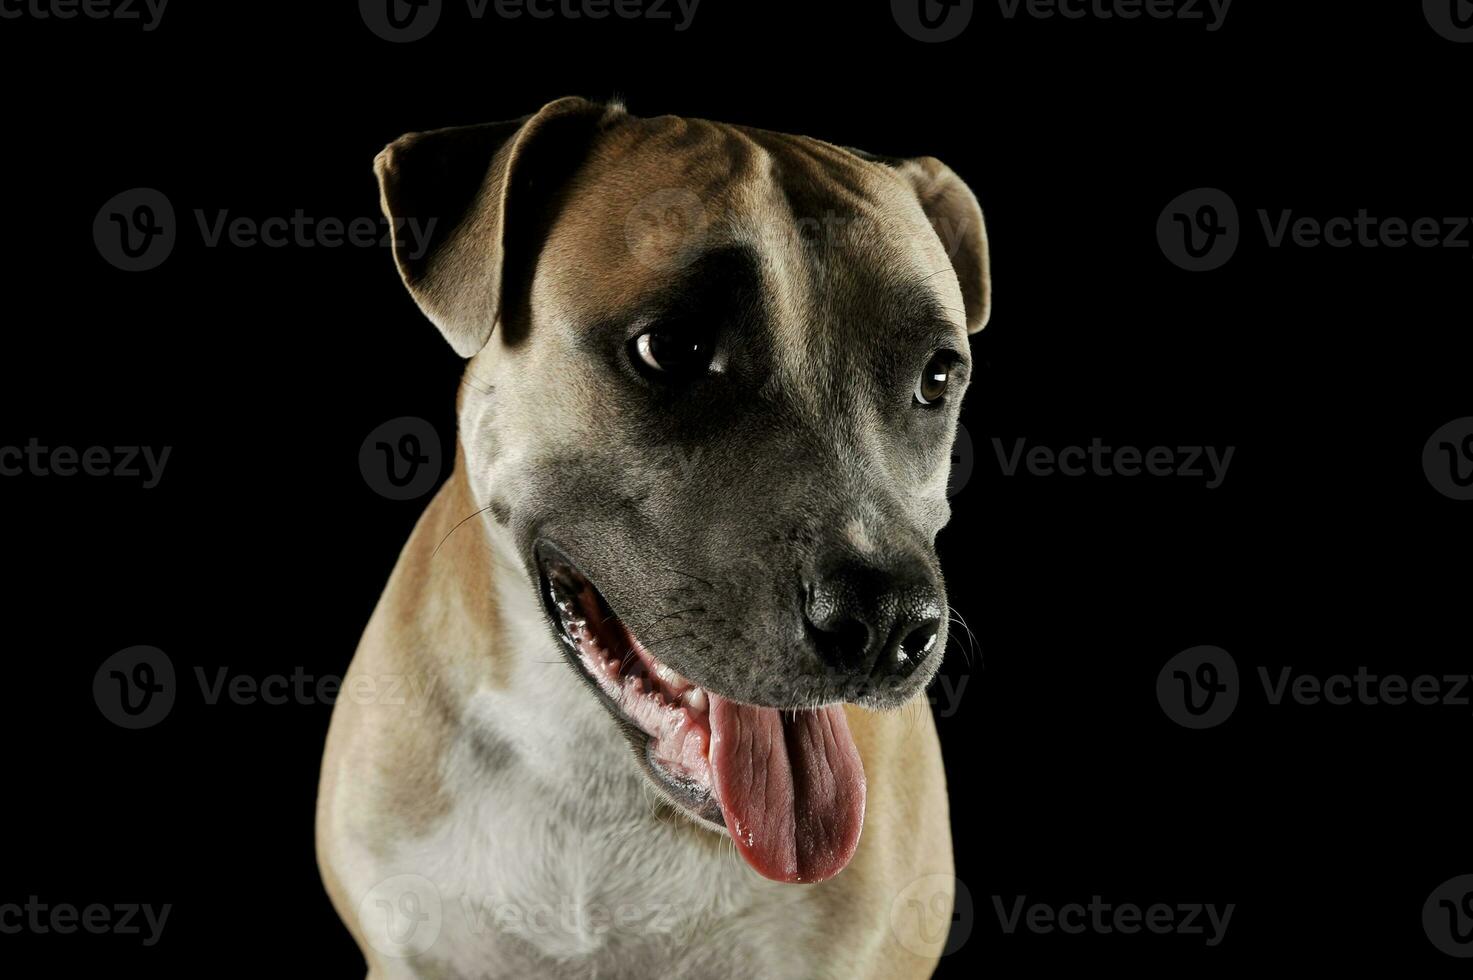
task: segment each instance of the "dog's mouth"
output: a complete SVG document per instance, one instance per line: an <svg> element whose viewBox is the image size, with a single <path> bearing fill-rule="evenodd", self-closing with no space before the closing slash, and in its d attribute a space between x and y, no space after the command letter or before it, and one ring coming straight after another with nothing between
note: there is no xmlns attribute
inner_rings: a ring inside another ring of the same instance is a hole
<svg viewBox="0 0 1473 980"><path fill-rule="evenodd" d="M737 703L691 681L656 659L614 612L596 586L556 549L546 544L538 549L544 604L571 661L625 731L647 776L666 798L703 823L729 832L741 856L762 876L778 881L812 883L833 877L847 865L857 846L864 817L865 781L862 764L841 704L812 709L778 709Z"/></svg>

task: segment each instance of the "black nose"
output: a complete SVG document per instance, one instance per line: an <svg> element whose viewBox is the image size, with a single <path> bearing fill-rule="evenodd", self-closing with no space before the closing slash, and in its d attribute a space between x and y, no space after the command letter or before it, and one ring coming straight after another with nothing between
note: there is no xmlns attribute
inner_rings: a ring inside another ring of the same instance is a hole
<svg viewBox="0 0 1473 980"><path fill-rule="evenodd" d="M911 673L934 648L941 630L944 600L923 567L888 570L856 563L847 563L834 567L807 581L804 613L820 656L828 666L852 676L882 680L903 678Z"/></svg>

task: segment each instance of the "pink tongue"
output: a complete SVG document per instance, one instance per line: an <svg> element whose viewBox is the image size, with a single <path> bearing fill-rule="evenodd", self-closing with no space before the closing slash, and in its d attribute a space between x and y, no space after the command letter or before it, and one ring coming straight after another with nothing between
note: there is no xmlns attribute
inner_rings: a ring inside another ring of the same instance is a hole
<svg viewBox="0 0 1473 980"><path fill-rule="evenodd" d="M710 694L710 757L717 797L727 827L742 857L763 877L784 882L818 883L835 875L847 865L856 849L863 823L866 785L862 763L841 706L794 712L738 704Z"/></svg>

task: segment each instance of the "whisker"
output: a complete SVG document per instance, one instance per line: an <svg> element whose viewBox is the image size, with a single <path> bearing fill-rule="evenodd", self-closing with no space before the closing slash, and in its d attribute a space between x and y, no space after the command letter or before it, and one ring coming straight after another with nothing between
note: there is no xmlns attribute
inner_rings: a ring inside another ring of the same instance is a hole
<svg viewBox="0 0 1473 980"><path fill-rule="evenodd" d="M968 644L962 649L969 668L972 664L971 652L978 646L975 634L959 610L948 604L948 621L960 625L968 638Z"/></svg>
<svg viewBox="0 0 1473 980"><path fill-rule="evenodd" d="M495 387L487 382L474 376L467 368L461 379L461 384L471 387L478 392L485 395L492 395L495 391ZM484 387L476 387L477 383Z"/></svg>
<svg viewBox="0 0 1473 980"><path fill-rule="evenodd" d="M668 643L676 640L689 638L696 635L693 631L688 633L662 637L656 640L647 641L640 641L640 644L649 652L654 653L654 649L656 645L663 646Z"/></svg>
<svg viewBox="0 0 1473 980"><path fill-rule="evenodd" d="M667 570L686 578L699 582L704 585L709 589L715 589L714 584L707 580L679 569L671 568L667 568Z"/></svg>
<svg viewBox="0 0 1473 980"><path fill-rule="evenodd" d="M456 524L436 546L432 554L432 559L437 555L440 549L457 530L476 517L489 511L491 505L488 505L476 511Z"/></svg>
<svg viewBox="0 0 1473 980"><path fill-rule="evenodd" d="M706 607L690 607L690 608L678 610L657 618L651 622L656 623L662 622L667 619L695 612L704 612Z"/></svg>
<svg viewBox="0 0 1473 980"><path fill-rule="evenodd" d="M925 698L916 698L906 706L907 724L907 737L914 734L916 727L921 721L923 711L929 711L929 701Z"/></svg>

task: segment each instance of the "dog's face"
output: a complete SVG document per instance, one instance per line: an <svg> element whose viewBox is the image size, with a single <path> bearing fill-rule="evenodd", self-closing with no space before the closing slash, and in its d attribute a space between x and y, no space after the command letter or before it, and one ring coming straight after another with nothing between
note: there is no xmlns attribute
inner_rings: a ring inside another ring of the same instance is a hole
<svg viewBox="0 0 1473 980"><path fill-rule="evenodd" d="M934 674L946 643L947 605L933 542L949 514L945 488L959 405L970 375L968 334L986 322L988 297L985 238L974 198L936 160L882 161L816 141L674 117L648 120L566 99L500 133L482 126L405 138L379 158L389 215L451 222L424 258L398 257L411 291L461 352L471 356L462 401L462 449L473 489L524 565L573 664L631 737L647 771L669 798L712 822L758 824L750 772L721 793L720 728L760 731L781 708L838 750L814 749L828 791L854 789L852 766L831 730L836 702L886 709L909 701ZM788 840L782 855L742 851L762 873L792 881L826 877L851 831L841 805L823 817L818 846ZM821 789L806 783L802 733L789 732L789 794Z"/></svg>

